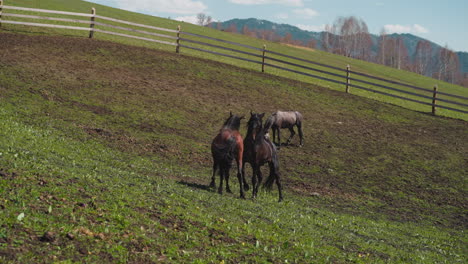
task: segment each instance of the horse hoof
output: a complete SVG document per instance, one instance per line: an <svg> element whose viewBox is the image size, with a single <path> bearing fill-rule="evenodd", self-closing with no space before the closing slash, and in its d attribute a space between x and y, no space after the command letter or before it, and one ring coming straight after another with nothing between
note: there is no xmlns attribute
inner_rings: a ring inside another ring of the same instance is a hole
<svg viewBox="0 0 468 264"><path fill-rule="evenodd" d="M215 183L213 182L211 182L209 186L209 188L214 188L215 187Z"/></svg>
<svg viewBox="0 0 468 264"><path fill-rule="evenodd" d="M249 185L245 184L244 185L244 191L248 191L249 189Z"/></svg>
<svg viewBox="0 0 468 264"><path fill-rule="evenodd" d="M226 189L227 194L228 193L232 193L233 192L229 189Z"/></svg>

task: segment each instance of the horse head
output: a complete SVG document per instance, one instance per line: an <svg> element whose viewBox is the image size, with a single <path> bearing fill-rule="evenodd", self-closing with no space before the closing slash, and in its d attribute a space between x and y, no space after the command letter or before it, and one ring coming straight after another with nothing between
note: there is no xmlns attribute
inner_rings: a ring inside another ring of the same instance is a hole
<svg viewBox="0 0 468 264"><path fill-rule="evenodd" d="M262 118L264 117L265 113L260 113L262 114L257 113L253 113L251 110L250 115L251 115L249 120L247 124L248 128L248 134L251 133L255 136L257 134L260 132L263 126L262 125Z"/></svg>
<svg viewBox="0 0 468 264"><path fill-rule="evenodd" d="M230 114L228 118L226 120L223 126L225 128L227 128L235 130L239 130L240 126L240 124L241 120L245 118L244 115L240 116L238 116L234 114L233 115L231 111Z"/></svg>

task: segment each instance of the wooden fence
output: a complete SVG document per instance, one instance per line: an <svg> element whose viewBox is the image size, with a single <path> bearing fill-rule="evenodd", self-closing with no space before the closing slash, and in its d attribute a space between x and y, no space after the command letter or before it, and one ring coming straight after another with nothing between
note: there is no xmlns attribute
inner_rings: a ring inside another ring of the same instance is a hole
<svg viewBox="0 0 468 264"><path fill-rule="evenodd" d="M314 78L342 85L345 87L345 91L349 93L351 88L361 89L366 91L425 105L430 106L435 116L437 107L463 113L468 113L467 97L452 94L439 91L436 85L431 89L416 86L374 76L365 73L353 71L348 64L344 69L284 54L267 49L265 45L261 48L193 33L181 31L180 25L176 30L135 23L103 16L97 15L94 7L89 14L83 13L69 12L3 5L3 0L0 0L0 24L14 24L38 27L45 27L63 29L89 31L89 38L93 38L95 32L175 46L175 51L179 54L181 47L231 58L261 65L261 71L265 73L265 66ZM86 27L30 22L24 22L16 20L8 20L9 17L86 24ZM16 10L24 12L29 12L55 14L88 18L88 20L67 18L51 17L4 12L4 10ZM139 36L101 29L105 28L147 35L148 37ZM108 24L100 21L107 21L142 28L138 29ZM438 94L446 97L457 98L457 101L440 98ZM411 96L414 98L388 93L391 91ZM249 58L238 56L232 54L240 54L248 56ZM278 65L287 65L297 68L294 69ZM245 49L231 48L225 46L235 46ZM440 102L451 104L452 106L441 105ZM401 87L410 88L410 91L401 89ZM313 74L315 72L326 76L326 77ZM374 80L369 82L366 78ZM166 35L170 32L174 35ZM381 82L376 84L375 80ZM365 87L363 84L371 87ZM222 50L222 52L214 50Z"/></svg>

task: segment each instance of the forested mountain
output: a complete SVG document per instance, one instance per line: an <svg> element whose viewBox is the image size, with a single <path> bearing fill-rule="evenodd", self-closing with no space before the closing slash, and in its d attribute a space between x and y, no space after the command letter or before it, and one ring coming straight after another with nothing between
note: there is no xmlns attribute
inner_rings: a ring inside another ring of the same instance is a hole
<svg viewBox="0 0 468 264"><path fill-rule="evenodd" d="M314 32L300 29L296 26L285 24L280 24L265 20L261 20L253 18L247 19L234 19L223 22L213 22L208 26L221 30L239 33L278 42L284 42L290 44L304 46L321 49L325 49L323 41L323 36L324 32ZM427 40L411 34L391 34L384 36L389 40L402 41L406 50L407 56L408 64L416 63L417 52L418 43L425 41L429 47L428 49L431 53L430 66L428 66L430 72L423 74L435 77L437 69L441 65L438 65L439 58L441 51L444 47ZM369 61L379 62L379 54L381 36L370 34L369 57ZM468 72L468 52L455 52L458 57L460 71L466 76ZM408 65L404 68L418 72L413 69L415 65Z"/></svg>

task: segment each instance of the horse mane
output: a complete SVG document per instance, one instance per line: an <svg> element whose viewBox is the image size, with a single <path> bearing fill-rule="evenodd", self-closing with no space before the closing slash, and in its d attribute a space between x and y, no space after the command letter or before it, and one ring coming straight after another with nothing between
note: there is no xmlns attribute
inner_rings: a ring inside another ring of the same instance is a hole
<svg viewBox="0 0 468 264"><path fill-rule="evenodd" d="M244 117L239 117L235 115L231 115L224 123L223 125L223 129L226 129L239 130L240 126L240 120Z"/></svg>

